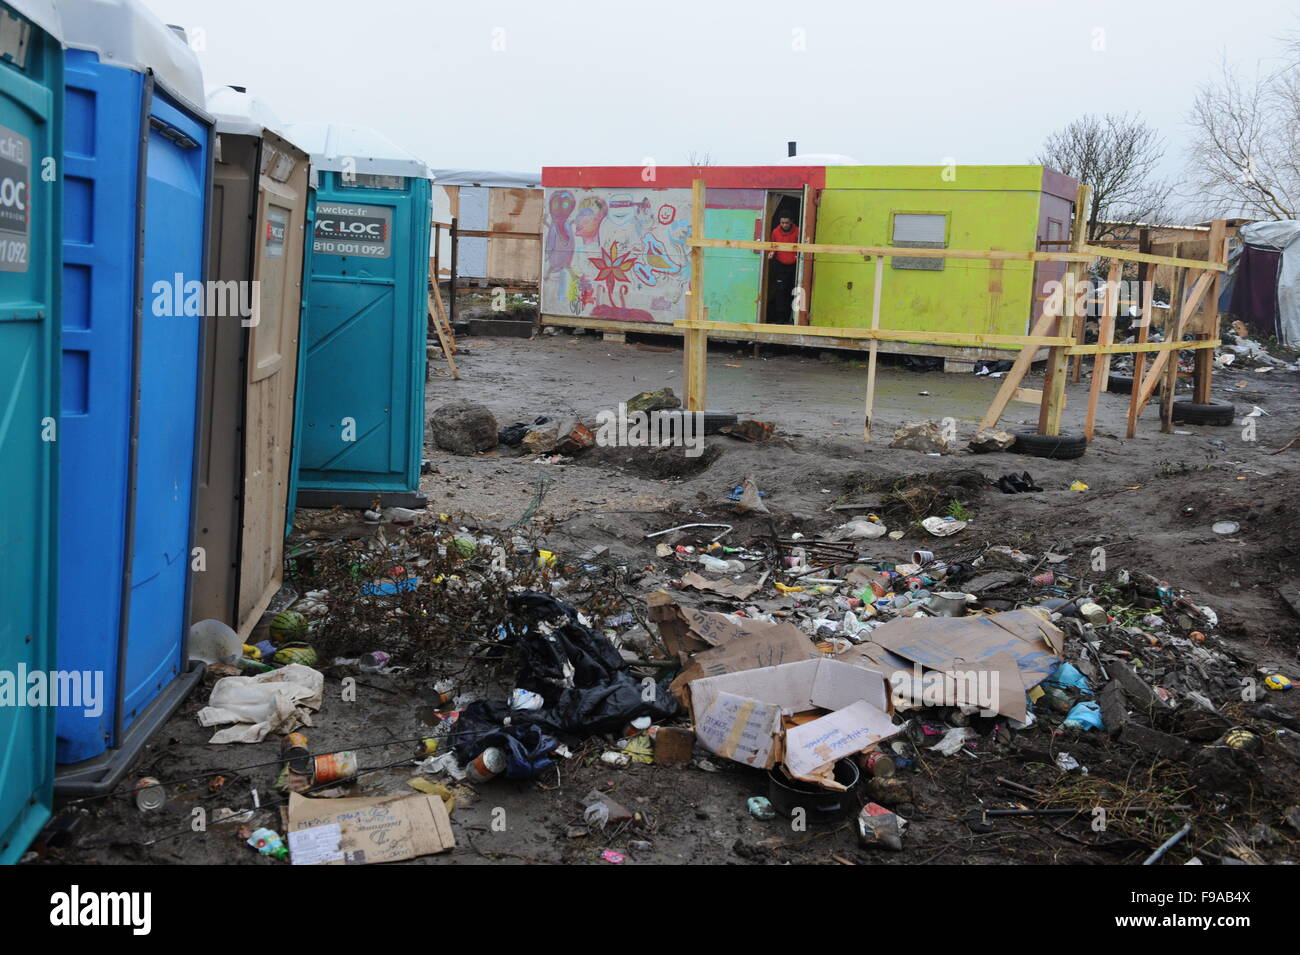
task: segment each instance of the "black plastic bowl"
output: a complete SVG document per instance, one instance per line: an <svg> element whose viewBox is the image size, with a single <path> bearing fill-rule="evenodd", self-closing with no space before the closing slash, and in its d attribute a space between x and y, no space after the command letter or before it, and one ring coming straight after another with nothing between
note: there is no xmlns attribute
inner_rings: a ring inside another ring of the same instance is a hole
<svg viewBox="0 0 1300 955"><path fill-rule="evenodd" d="M844 791L829 790L816 785L788 778L779 766L768 770L769 799L775 810L787 817L793 816L795 808L802 808L805 812L805 818L811 821L837 819L858 807L855 791L861 778L859 769L853 759L842 759L835 764L834 775L835 780L848 788Z"/></svg>

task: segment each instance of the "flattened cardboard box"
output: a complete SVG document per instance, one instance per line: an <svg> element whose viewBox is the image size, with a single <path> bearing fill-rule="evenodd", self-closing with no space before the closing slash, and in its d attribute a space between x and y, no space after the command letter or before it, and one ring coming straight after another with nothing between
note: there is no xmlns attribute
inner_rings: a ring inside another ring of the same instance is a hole
<svg viewBox="0 0 1300 955"><path fill-rule="evenodd" d="M292 864L359 865L392 862L448 851L456 845L445 803L439 796L418 794L371 798L315 799L291 792L288 809L288 837Z"/></svg>
<svg viewBox="0 0 1300 955"><path fill-rule="evenodd" d="M645 595L649 619L657 624L666 649L674 655L694 653L723 645L740 636L769 629L772 624L722 613L700 610L678 604L668 592L661 590Z"/></svg>
<svg viewBox="0 0 1300 955"><path fill-rule="evenodd" d="M868 749L901 731L891 719L886 679L877 671L819 658L694 680L690 685L691 707L699 742L715 754L765 770L782 762L792 777L831 788L843 788L833 780L833 765L840 759ZM827 715L786 730L781 718L815 709L831 710Z"/></svg>
<svg viewBox="0 0 1300 955"><path fill-rule="evenodd" d="M1040 683L1059 661L1065 634L1031 608L1003 613L961 618L899 618L873 631L871 640L887 654L907 659L927 669L967 678L958 684L955 702L977 705L1022 722L1026 717L1025 691ZM911 680L906 671L891 673L891 680ZM867 657L878 666L880 653ZM972 693L976 683L986 692Z"/></svg>

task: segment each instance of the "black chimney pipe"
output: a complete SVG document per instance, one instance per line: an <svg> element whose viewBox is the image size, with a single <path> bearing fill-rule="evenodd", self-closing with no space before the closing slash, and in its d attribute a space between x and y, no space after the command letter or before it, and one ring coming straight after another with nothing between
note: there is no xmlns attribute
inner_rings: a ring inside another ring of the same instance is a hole
<svg viewBox="0 0 1300 955"><path fill-rule="evenodd" d="M788 141L787 146L788 150L787 157L794 157L797 153L797 143L794 141Z"/></svg>

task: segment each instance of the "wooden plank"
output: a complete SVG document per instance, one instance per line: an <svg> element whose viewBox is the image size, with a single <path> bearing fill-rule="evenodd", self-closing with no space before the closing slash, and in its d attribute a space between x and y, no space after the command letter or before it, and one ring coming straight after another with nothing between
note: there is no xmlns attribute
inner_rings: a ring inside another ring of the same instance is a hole
<svg viewBox="0 0 1300 955"><path fill-rule="evenodd" d="M705 410L707 394L707 353L708 331L702 325L706 317L704 305L704 245L692 243L690 286L688 292L688 314L692 322L684 337L683 357L685 404L687 411L701 412ZM690 238L703 240L705 227L705 190L703 178L695 178L692 184L691 231Z"/></svg>
<svg viewBox="0 0 1300 955"><path fill-rule="evenodd" d="M1051 436L1059 435L1068 373L1068 355L1063 347L1052 347L1049 352L1044 378L1044 399L1041 404L1038 422L1038 433ZM1081 183L1077 190L1071 234L1071 254L1076 254L1083 249L1086 238L1086 224L1089 220L1091 187ZM1069 303L1062 302L1062 313L1058 320L1058 332L1070 322L1069 310L1077 304L1077 296L1073 296ZM1068 268L1075 276L1075 282L1086 273L1081 265L1073 264Z"/></svg>
<svg viewBox="0 0 1300 955"><path fill-rule="evenodd" d="M473 230L463 229L458 231L458 235L462 237L503 238L539 241L542 237L542 233L515 232L500 230L495 231L487 230Z"/></svg>
<svg viewBox="0 0 1300 955"><path fill-rule="evenodd" d="M1162 256L1084 245L1081 251L1096 257L1179 267L1187 269L1209 269L1215 271L1225 271L1227 267L1224 263L1178 257Z"/></svg>
<svg viewBox="0 0 1300 955"><path fill-rule="evenodd" d="M1123 354L1136 354L1140 355L1171 350L1191 350L1216 348L1222 343L1218 339L1190 342L1156 342L1120 343L1103 346L1099 344L1069 346L1066 350L1070 355Z"/></svg>
<svg viewBox="0 0 1300 955"><path fill-rule="evenodd" d="M989 409L979 424L979 429L993 428L1002 415L1024 376L1030 368L1038 350L1035 346L1029 345L1022 350L1007 373ZM1031 338L1041 335L1055 323L1057 319L1055 312L1057 305L1050 301L1044 304L1044 308L1031 332Z"/></svg>
<svg viewBox="0 0 1300 955"><path fill-rule="evenodd" d="M1178 320L1172 330L1168 329L1166 347L1159 350L1146 377L1142 382L1137 404L1137 414L1139 415L1154 392L1161 373L1165 368L1170 355L1176 351L1196 347L1205 347L1209 343L1180 343L1182 308ZM1204 271L1196 281L1187 300L1195 307L1209 286L1211 273ZM1136 379L1133 387L1138 388Z"/></svg>
<svg viewBox="0 0 1300 955"><path fill-rule="evenodd" d="M803 296L802 309L797 317L797 325L809 325L815 267L815 257L809 256L801 260L802 267L801 286ZM820 191L805 185L804 190L803 221L800 236L806 239L815 237L817 212L820 202Z"/></svg>
<svg viewBox="0 0 1300 955"><path fill-rule="evenodd" d="M864 440L870 443L879 345L879 339L872 338L869 350L867 388L865 402L864 429ZM873 331L879 329L884 271L884 257L876 257L873 293L871 327Z"/></svg>
<svg viewBox="0 0 1300 955"><path fill-rule="evenodd" d="M445 358L448 364L453 379L459 380L458 369L453 356L454 350L454 343L449 341L443 325L445 318L441 311L442 307L441 298L437 283L434 283L429 298L430 314Z"/></svg>
<svg viewBox="0 0 1300 955"><path fill-rule="evenodd" d="M829 326L797 326L761 323L719 322L710 321L702 324L708 331L725 332L746 329L778 336L844 338L886 341L910 341L957 345L998 347L1013 349L1031 345L1035 347L1050 346L1072 346L1075 339L1065 337L988 334L974 334L920 330L899 330L850 327L840 328ZM697 326L690 321L678 321L673 324L686 329Z"/></svg>
<svg viewBox="0 0 1300 955"><path fill-rule="evenodd" d="M1021 388L1017 388L1011 397L1011 401L1016 402L1037 405L1041 405L1043 399L1044 391L1037 389ZM1062 398L1062 407L1068 406L1068 394Z"/></svg>
<svg viewBox="0 0 1300 955"><path fill-rule="evenodd" d="M432 283L431 294L437 310L433 312L436 323L440 320L444 332L450 343L452 355L458 348L455 338L454 330L449 319L448 313L441 295L439 283Z"/></svg>
<svg viewBox="0 0 1300 955"><path fill-rule="evenodd" d="M1165 373L1165 388L1160 400L1161 431L1166 434L1172 431L1173 404L1176 394L1178 367L1178 349L1165 353L1167 357ZM1173 335L1168 339L1175 344L1179 343L1192 307L1184 296L1187 274L1185 269L1178 274L1173 302L1180 304ZM1202 277L1208 277L1208 273L1204 273Z"/></svg>
<svg viewBox="0 0 1300 955"><path fill-rule="evenodd" d="M1198 338L1205 340L1218 337L1219 329L1219 316L1218 305L1221 292L1222 275L1215 273L1198 327ZM1195 352L1194 399L1197 403L1208 404L1212 401L1213 369L1213 356L1208 350ZM1212 222L1209 237L1209 257L1218 262L1227 262L1227 220L1217 219Z"/></svg>
<svg viewBox="0 0 1300 955"><path fill-rule="evenodd" d="M1137 342L1139 346L1146 345L1148 341L1154 306L1154 283L1148 284L1156 268L1149 263L1139 263L1138 273L1141 322L1138 329ZM1130 439L1135 438L1137 418L1140 412L1138 399L1145 366L1146 357L1144 351L1139 350L1135 352L1129 407L1126 424L1126 437ZM1139 252L1149 253L1151 248L1150 229L1144 228L1139 231Z"/></svg>
<svg viewBox="0 0 1300 955"><path fill-rule="evenodd" d="M1107 346L1114 344L1115 331L1118 309L1118 302L1122 277L1122 265L1117 262L1112 264L1108 273L1098 345ZM1106 390L1110 372L1110 360L1109 353L1103 350L1098 353L1101 364L1100 372L1102 391ZM1094 361L1094 376L1098 373Z"/></svg>
<svg viewBox="0 0 1300 955"><path fill-rule="evenodd" d="M699 239L687 238L684 243L691 247L767 251L788 251L803 254L838 254L869 257L881 255L917 258L941 258L1037 262L1092 262L1097 256L1096 252L1048 252L997 250L971 250L832 245L815 243L782 243L767 241L732 239Z"/></svg>
<svg viewBox="0 0 1300 955"><path fill-rule="evenodd" d="M1063 347L1053 347L1049 352L1044 388L1046 398L1040 407L1039 426L1039 433L1050 436L1059 435L1064 407L1068 357Z"/></svg>
<svg viewBox="0 0 1300 955"><path fill-rule="evenodd" d="M1072 336L1080 343L1085 342L1086 308L1080 308L1075 312L1079 299L1077 286L1080 280L1089 274L1085 267L1071 262L1063 278L1070 294L1068 307L1063 308L1062 315L1070 321ZM1086 240L1086 232L1089 216L1092 188L1089 184L1080 183L1077 187L1068 250L1077 254ZM1078 382L1081 377L1082 357L1075 356L1070 380Z"/></svg>
<svg viewBox="0 0 1300 955"><path fill-rule="evenodd" d="M1103 347L1095 354L1084 428L1085 436L1091 441L1095 432L1095 419L1100 394L1106 390L1109 376L1111 357L1104 347L1113 344L1119 290L1118 285L1122 272L1122 265L1115 260L1109 268L1104 296L1103 311L1100 324L1098 345Z"/></svg>

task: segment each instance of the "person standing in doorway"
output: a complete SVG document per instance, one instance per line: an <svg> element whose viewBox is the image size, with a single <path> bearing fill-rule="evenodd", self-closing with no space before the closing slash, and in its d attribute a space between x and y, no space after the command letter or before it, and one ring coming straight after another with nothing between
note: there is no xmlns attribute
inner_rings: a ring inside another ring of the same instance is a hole
<svg viewBox="0 0 1300 955"><path fill-rule="evenodd" d="M796 273L797 253L788 251L769 251L770 275L767 309L767 319L768 323L789 324L792 320L793 297ZM782 214L771 234L771 242L798 243L799 231L790 215Z"/></svg>

